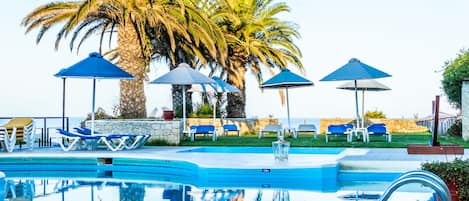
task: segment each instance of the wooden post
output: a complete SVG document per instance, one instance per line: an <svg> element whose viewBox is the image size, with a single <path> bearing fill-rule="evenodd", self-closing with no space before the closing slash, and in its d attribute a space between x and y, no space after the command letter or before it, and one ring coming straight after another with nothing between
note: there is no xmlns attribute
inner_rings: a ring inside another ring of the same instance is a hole
<svg viewBox="0 0 469 201"><path fill-rule="evenodd" d="M439 116L439 103L440 97L441 96L437 95L435 100L434 109L434 121L432 137L432 146L438 146L441 144L438 141L438 134Z"/></svg>

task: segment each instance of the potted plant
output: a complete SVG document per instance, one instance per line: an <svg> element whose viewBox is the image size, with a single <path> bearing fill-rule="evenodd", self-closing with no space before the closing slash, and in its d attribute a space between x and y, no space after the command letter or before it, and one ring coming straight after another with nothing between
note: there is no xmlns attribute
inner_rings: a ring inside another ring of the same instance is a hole
<svg viewBox="0 0 469 201"><path fill-rule="evenodd" d="M163 107L163 119L167 121L169 121L173 120L175 115L174 111L166 107Z"/></svg>
<svg viewBox="0 0 469 201"><path fill-rule="evenodd" d="M454 161L448 162L430 162L422 164L422 169L432 172L437 175L445 181L450 191L451 195L453 201L458 201L469 200L469 160L455 159Z"/></svg>

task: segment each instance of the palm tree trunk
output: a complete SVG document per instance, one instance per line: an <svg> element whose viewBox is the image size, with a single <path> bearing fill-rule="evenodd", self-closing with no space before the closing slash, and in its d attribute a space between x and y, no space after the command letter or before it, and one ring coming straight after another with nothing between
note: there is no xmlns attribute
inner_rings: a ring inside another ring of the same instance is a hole
<svg viewBox="0 0 469 201"><path fill-rule="evenodd" d="M144 90L145 70L149 62L147 58L142 53L141 47L138 40L137 33L130 22L119 26L118 33L118 44L126 44L118 46L119 56L120 54L119 66L134 76L137 80L122 80L120 83L120 115L124 118L146 118L146 99Z"/></svg>
<svg viewBox="0 0 469 201"><path fill-rule="evenodd" d="M240 71L240 75L243 77L241 85L235 81L236 77L232 77L233 75L227 77L227 82L237 87L241 92L239 93L228 93L227 96L227 105L226 109L228 118L246 118L245 108L246 102L246 93L245 82L244 77L246 70L243 66L246 66L244 65L236 65L238 66L242 66L237 69Z"/></svg>

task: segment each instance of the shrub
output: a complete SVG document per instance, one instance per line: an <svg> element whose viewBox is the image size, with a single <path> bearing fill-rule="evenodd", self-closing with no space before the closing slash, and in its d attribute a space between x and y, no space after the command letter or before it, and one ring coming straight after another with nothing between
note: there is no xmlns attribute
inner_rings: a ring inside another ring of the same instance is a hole
<svg viewBox="0 0 469 201"><path fill-rule="evenodd" d="M115 119L115 117L106 113L106 112L103 108L99 107L98 108L95 112L95 120L102 119ZM85 127L85 122L92 119L92 114L90 113L88 113L86 119L84 121L80 122L80 126L82 127Z"/></svg>
<svg viewBox="0 0 469 201"><path fill-rule="evenodd" d="M456 120L454 124L449 127L447 131L447 134L451 135L456 136L462 137L462 123L461 119L457 119L459 120Z"/></svg>
<svg viewBox="0 0 469 201"><path fill-rule="evenodd" d="M451 162L431 162L422 164L422 169L432 172L437 175L444 180L447 184L452 183L457 187L459 200L469 200L469 160L456 159Z"/></svg>
<svg viewBox="0 0 469 201"><path fill-rule="evenodd" d="M203 104L198 107L197 108L195 114L196 112L197 117L207 118L212 117L213 117L213 109L211 105L207 104Z"/></svg>
<svg viewBox="0 0 469 201"><path fill-rule="evenodd" d="M386 118L385 114L381 111L376 110L374 111L367 111L365 114L365 118L369 118L380 119Z"/></svg>
<svg viewBox="0 0 469 201"><path fill-rule="evenodd" d="M469 77L469 50L462 50L458 56L455 60L446 62L444 68L442 84L443 85L443 89L449 100L452 104L458 108L462 107L461 106L461 94L462 80L467 77Z"/></svg>

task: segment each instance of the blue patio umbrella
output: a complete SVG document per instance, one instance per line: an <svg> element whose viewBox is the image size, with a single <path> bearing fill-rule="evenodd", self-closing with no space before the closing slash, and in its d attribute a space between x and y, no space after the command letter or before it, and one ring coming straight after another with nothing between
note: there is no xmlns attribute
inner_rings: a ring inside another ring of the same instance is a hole
<svg viewBox="0 0 469 201"><path fill-rule="evenodd" d="M348 63L326 76L319 81L337 81L350 80L354 80L355 101L356 103L356 126L359 127L360 123L359 117L358 100L358 93L357 80L381 78L388 77L392 76L388 74L375 68L363 63L359 60L355 58L351 58Z"/></svg>
<svg viewBox="0 0 469 201"><path fill-rule="evenodd" d="M281 88L285 88L286 92L288 125L288 129L291 129L290 115L289 108L289 96L288 89L290 88L308 86L314 86L313 82L303 77L291 72L290 70L285 68L281 72L270 79L263 83L262 82L261 88L272 88L276 89Z"/></svg>
<svg viewBox="0 0 469 201"><path fill-rule="evenodd" d="M239 89L228 83L216 76L211 77L217 83L215 84L196 84L192 85L191 91L195 91L202 92L217 94L218 93L239 93L240 91ZM216 96L214 96L213 105L213 124L215 124L216 112Z"/></svg>
<svg viewBox="0 0 469 201"><path fill-rule="evenodd" d="M90 53L88 57L69 67L61 70L56 74L54 76L62 78L78 78L93 79L93 84L92 107L92 112L91 133L94 134L95 103L96 85L96 79L135 79L133 76L105 59L103 57L101 54L94 52Z"/></svg>
<svg viewBox="0 0 469 201"><path fill-rule="evenodd" d="M165 84L182 85L183 105L183 132L186 132L186 113L185 86L195 84L215 84L216 82L210 78L199 72L193 69L186 63L180 63L178 67L150 82L152 84Z"/></svg>

